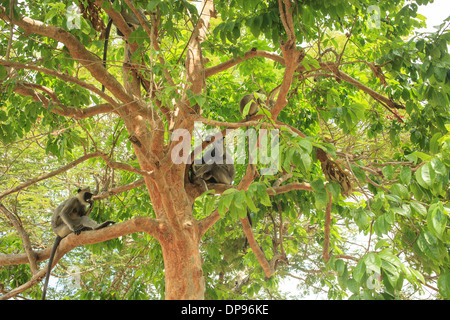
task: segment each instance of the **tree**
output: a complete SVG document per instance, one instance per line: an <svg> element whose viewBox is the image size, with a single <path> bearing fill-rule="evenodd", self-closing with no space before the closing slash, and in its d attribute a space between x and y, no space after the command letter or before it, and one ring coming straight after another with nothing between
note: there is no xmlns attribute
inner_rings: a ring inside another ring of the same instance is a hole
<svg viewBox="0 0 450 320"><path fill-rule="evenodd" d="M142 299L155 298L176 299L285 298L277 289L281 278L300 278L304 289L323 290L331 299L407 299L430 289L434 298L450 298L449 244L450 74L448 18L434 33L413 34L414 29L424 25L424 18L417 13L417 7L430 1L389 0L374 6L368 1L259 1L253 0L203 1L196 6L187 0L119 1L81 0L74 5L68 1L22 2L5 0L0 7L2 34L0 133L2 153L0 201L2 242L0 259L3 299L18 296L38 298L41 289L37 285L46 274L45 262L50 254L52 236L48 223L51 211L79 185L96 185L98 203L92 214L100 221L112 219L118 222L113 226L66 237L60 244L55 260L83 267L77 286L55 291L55 297ZM213 127L217 137L243 133L256 143L248 145L246 162L236 164L237 173L233 185L203 184L192 178L190 152L206 150L207 143L191 145L191 139L204 134ZM253 91L263 105L258 114L244 120L238 109L240 97ZM108 16L124 37L111 36L106 68L101 59ZM125 7L139 17L140 26L129 26L121 13ZM355 236L364 236L364 245L351 245ZM270 135L270 155L262 153ZM267 158L279 160L268 169ZM65 263L59 270L71 272ZM257 163L248 160L259 154Z"/></svg>

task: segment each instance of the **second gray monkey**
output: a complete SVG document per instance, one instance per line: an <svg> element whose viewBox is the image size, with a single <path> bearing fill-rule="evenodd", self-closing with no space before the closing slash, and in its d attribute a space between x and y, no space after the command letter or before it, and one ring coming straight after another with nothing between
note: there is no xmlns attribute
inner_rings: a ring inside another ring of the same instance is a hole
<svg viewBox="0 0 450 320"><path fill-rule="evenodd" d="M264 103L259 97L255 99L255 93L251 93L251 94L244 95L241 99L239 105L239 109L241 114L244 115L244 112L245 106L251 102L248 112L245 116L247 120L250 116L254 116L257 113L259 109ZM270 99L269 101L269 105L270 109L275 103L274 100Z"/></svg>
<svg viewBox="0 0 450 320"><path fill-rule="evenodd" d="M223 138L217 142L214 142L213 145L214 149L210 153L210 157L204 155L202 158L202 164L193 164L193 171L195 175L206 183L221 183L231 185L235 177L235 173L236 173L234 164L226 163L226 148ZM218 158L222 158L222 163L215 163L212 159L217 157ZM212 139L209 136L208 139ZM216 155L216 150L218 154Z"/></svg>

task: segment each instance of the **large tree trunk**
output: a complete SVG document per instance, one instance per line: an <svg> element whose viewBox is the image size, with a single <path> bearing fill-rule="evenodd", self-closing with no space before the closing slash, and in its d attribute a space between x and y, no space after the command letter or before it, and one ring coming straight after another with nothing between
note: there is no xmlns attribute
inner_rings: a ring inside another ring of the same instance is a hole
<svg viewBox="0 0 450 320"><path fill-rule="evenodd" d="M174 231L169 233L166 241L161 241L162 250L165 268L165 298L169 300L178 299L193 299L197 300L204 299L205 287L205 283L202 268L202 261L199 249L199 240L194 226L185 226L183 230Z"/></svg>
<svg viewBox="0 0 450 320"><path fill-rule="evenodd" d="M161 233L158 235L158 240L162 248L165 270L165 299L204 299L205 285L202 268L202 260L199 248L200 238L200 234L197 220L193 216L193 198L186 193L184 182L184 165L173 165L170 170L165 170L164 166L161 170L166 173L155 172L156 183L147 178L151 197L157 218L162 222L159 229Z"/></svg>

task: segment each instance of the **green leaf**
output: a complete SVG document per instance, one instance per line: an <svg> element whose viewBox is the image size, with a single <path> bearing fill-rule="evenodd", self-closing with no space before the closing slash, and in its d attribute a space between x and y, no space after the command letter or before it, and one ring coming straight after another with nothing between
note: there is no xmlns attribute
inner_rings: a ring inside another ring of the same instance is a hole
<svg viewBox="0 0 450 320"><path fill-rule="evenodd" d="M416 179L420 186L426 189L429 189L435 177L435 175L434 171L431 166L430 163L426 163L420 167L419 168L416 172L415 175Z"/></svg>
<svg viewBox="0 0 450 320"><path fill-rule="evenodd" d="M382 247L389 247L391 245L391 241L387 239L382 239L378 241L375 247L375 250L377 250Z"/></svg>
<svg viewBox="0 0 450 320"><path fill-rule="evenodd" d="M306 153L302 153L300 157L301 157L303 167L305 171L305 173L308 173L310 171L311 163L311 159L310 155Z"/></svg>
<svg viewBox="0 0 450 320"><path fill-rule="evenodd" d="M312 152L312 146L311 142L306 139L302 139L304 138L298 140L299 145L309 154Z"/></svg>
<svg viewBox="0 0 450 320"><path fill-rule="evenodd" d="M207 197L205 202L204 213L209 215L214 209L215 205L215 198L213 197Z"/></svg>
<svg viewBox="0 0 450 320"><path fill-rule="evenodd" d="M430 141L430 149L431 153L435 154L439 153L440 149L440 145L439 140L442 136L442 134L438 132L439 133L434 134Z"/></svg>
<svg viewBox="0 0 450 320"><path fill-rule="evenodd" d="M347 282L349 277L348 276L348 271L347 266L348 265L344 264L344 269L341 275L338 275L338 282L342 289L345 290L347 289Z"/></svg>
<svg viewBox="0 0 450 320"><path fill-rule="evenodd" d="M364 170L363 170L359 167L353 164L351 164L351 168L357 179L363 182L367 181L366 180L366 175Z"/></svg>
<svg viewBox="0 0 450 320"><path fill-rule="evenodd" d="M425 45L425 40L423 39L419 39L416 43L416 48L419 50L417 51L423 52Z"/></svg>
<svg viewBox="0 0 450 320"><path fill-rule="evenodd" d="M440 274L438 281L437 282L439 292L443 297L445 299L449 300L450 298L450 273Z"/></svg>
<svg viewBox="0 0 450 320"><path fill-rule="evenodd" d="M361 230L365 230L369 222L369 217L365 210L360 207L356 211L354 220L356 224Z"/></svg>
<svg viewBox="0 0 450 320"><path fill-rule="evenodd" d="M440 257L438 247L437 238L428 231L427 231L420 233L420 234L416 242L417 245L421 252L427 257L433 260L438 261L440 260Z"/></svg>
<svg viewBox="0 0 450 320"><path fill-rule="evenodd" d="M429 231L438 238L442 240L444 232L446 228L447 222L447 217L444 213L444 209L442 205L442 203L439 203L431 206L428 212L427 219L427 226Z"/></svg>
<svg viewBox="0 0 450 320"><path fill-rule="evenodd" d="M365 259L360 259L357 264L352 273L353 277L357 282L359 284L364 275L366 270L366 266L364 260Z"/></svg>
<svg viewBox="0 0 450 320"><path fill-rule="evenodd" d="M246 209L246 202L245 191L241 190L234 194L234 205L239 209Z"/></svg>
<svg viewBox="0 0 450 320"><path fill-rule="evenodd" d="M401 198L403 199L407 199L409 198L409 194L408 190L404 185L400 184L397 183L392 186L390 190L396 195Z"/></svg>
<svg viewBox="0 0 450 320"><path fill-rule="evenodd" d="M408 267L407 269L408 269L410 273L414 276L418 283L420 283L424 284L425 282L425 280L422 274L418 271L412 268Z"/></svg>
<svg viewBox="0 0 450 320"><path fill-rule="evenodd" d="M417 152L413 152L412 155L414 155L423 160L424 161L430 161L432 157L429 155L419 151L415 151Z"/></svg>
<svg viewBox="0 0 450 320"><path fill-rule="evenodd" d="M334 198L338 199L341 191L341 187L340 186L337 182L334 181L329 183L326 186L327 190L331 193Z"/></svg>
<svg viewBox="0 0 450 320"><path fill-rule="evenodd" d="M373 225L375 233L379 236L382 236L383 234L387 234L390 228L389 229L389 224L386 219L385 216L386 215L382 215L378 217L377 217Z"/></svg>
<svg viewBox="0 0 450 320"><path fill-rule="evenodd" d="M315 200L316 207L319 209L323 208L327 205L328 201L328 194L326 190L325 186L322 180L318 179L312 182L311 181L311 185L314 190Z"/></svg>
<svg viewBox="0 0 450 320"><path fill-rule="evenodd" d="M381 260L379 256L377 254L373 253L368 253L364 258L364 263L367 269L373 271L378 274L381 274Z"/></svg>
<svg viewBox="0 0 450 320"><path fill-rule="evenodd" d="M345 263L342 259L338 259L337 261L336 259L335 265L335 269L338 273L339 276L342 276L344 272L345 267Z"/></svg>
<svg viewBox="0 0 450 320"><path fill-rule="evenodd" d="M268 194L266 188L263 184L256 184L257 188L256 195L260 202L262 204L265 206L272 206L272 203Z"/></svg>
<svg viewBox="0 0 450 320"><path fill-rule="evenodd" d="M218 206L219 215L222 217L224 217L225 213L230 209L231 203L233 199L234 195L235 192L230 192L230 194L225 195L220 198ZM235 190L237 189L232 189Z"/></svg>
<svg viewBox="0 0 450 320"><path fill-rule="evenodd" d="M443 176L447 176L447 170L445 166L440 159L436 158L433 158L430 163L431 164L431 168L433 169L435 173Z"/></svg>
<svg viewBox="0 0 450 320"><path fill-rule="evenodd" d="M400 173L400 179L402 183L408 185L410 182L412 174L411 169L410 167L406 166L405 166L401 168Z"/></svg>
<svg viewBox="0 0 450 320"><path fill-rule="evenodd" d="M382 170L383 175L389 180L391 180L393 176L394 170L392 166L393 165L389 165L385 166Z"/></svg>
<svg viewBox="0 0 450 320"><path fill-rule="evenodd" d="M417 182L416 181L412 181L411 185L410 183L410 188L414 195L415 199L419 201L423 198L423 194L424 194L421 188Z"/></svg>
<svg viewBox="0 0 450 320"><path fill-rule="evenodd" d="M423 205L418 202L414 201L413 200L410 204L410 205L414 212L419 214L424 217L427 215L427 210Z"/></svg>
<svg viewBox="0 0 450 320"><path fill-rule="evenodd" d="M385 249L379 252L378 255L381 259L390 263L395 266L395 267L400 268L402 267L402 263L400 259L392 253L392 249L390 248L385 248Z"/></svg>
<svg viewBox="0 0 450 320"><path fill-rule="evenodd" d="M356 116L358 121L364 121L365 119L365 107L363 104L357 103L355 103L351 105L350 108Z"/></svg>
<svg viewBox="0 0 450 320"><path fill-rule="evenodd" d="M258 212L259 210L255 205L253 201L252 196L250 193L246 192L246 202L249 209L254 212Z"/></svg>
<svg viewBox="0 0 450 320"><path fill-rule="evenodd" d="M352 293L357 294L359 293L359 287L360 287L358 283L355 279L349 279L347 283L348 288Z"/></svg>

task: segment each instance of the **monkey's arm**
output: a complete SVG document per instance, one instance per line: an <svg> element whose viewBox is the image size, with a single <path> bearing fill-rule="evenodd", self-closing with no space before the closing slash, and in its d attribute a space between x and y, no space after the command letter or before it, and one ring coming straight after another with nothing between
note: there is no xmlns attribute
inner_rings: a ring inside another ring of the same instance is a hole
<svg viewBox="0 0 450 320"><path fill-rule="evenodd" d="M59 215L63 221L68 227L72 232L79 234L83 226L81 225L75 225L75 223L70 216L70 215L73 211L78 209L78 202L77 198L72 198L67 200L67 201L61 209L59 213Z"/></svg>
<svg viewBox="0 0 450 320"><path fill-rule="evenodd" d="M204 180L208 180L211 176L211 172L214 166L214 164L202 164L198 165L194 165L193 169L196 176Z"/></svg>

